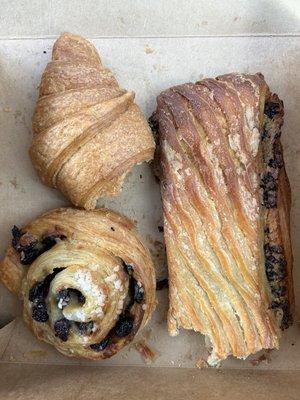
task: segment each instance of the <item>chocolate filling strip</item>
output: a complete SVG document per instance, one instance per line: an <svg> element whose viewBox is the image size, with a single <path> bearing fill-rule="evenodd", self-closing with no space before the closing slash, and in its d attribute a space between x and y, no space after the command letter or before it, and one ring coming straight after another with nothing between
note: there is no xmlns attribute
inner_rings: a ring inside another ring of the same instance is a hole
<svg viewBox="0 0 300 400"><path fill-rule="evenodd" d="M261 177L262 199L262 205L267 209L267 213L271 210L277 208L278 186L278 178L280 170L284 166L282 150L280 142L281 130L281 124L276 122L276 118L281 118L283 109L283 104L276 95L271 95L265 104L264 112L265 118L265 125L262 137L263 143L263 151L265 170ZM288 299L287 264L282 243L275 243L272 239L270 233L270 228L268 225L268 219L266 219L264 242L265 266L267 278L271 289L272 297L272 302L270 306L273 310L281 311L282 315L281 324L281 329L287 329L293 322L293 318L291 310L291 305Z"/></svg>
<svg viewBox="0 0 300 400"><path fill-rule="evenodd" d="M108 350L110 346L113 348L116 342L121 338L125 338L130 340L138 329L142 319L140 314L135 318L132 314L132 308L135 303L140 304L144 301L144 289L141 283L134 278L134 267L123 262L123 267L129 277L129 288L123 311L120 315L115 325L106 337L99 342L88 346L96 352ZM36 283L32 286L29 292L29 301L32 302L32 318L36 321L42 323L48 322L49 318L46 301L46 298L49 292L50 285L55 276L65 268L54 268L52 273L47 275L44 280ZM56 336L65 343L68 339L71 328L76 329L81 335L90 335L93 331L94 325L94 321L84 322L80 322L69 320L66 317L56 320L53 328ZM68 304L73 295L77 298L78 303L84 304L86 298L78 289L66 288L57 293L57 305L61 309Z"/></svg>

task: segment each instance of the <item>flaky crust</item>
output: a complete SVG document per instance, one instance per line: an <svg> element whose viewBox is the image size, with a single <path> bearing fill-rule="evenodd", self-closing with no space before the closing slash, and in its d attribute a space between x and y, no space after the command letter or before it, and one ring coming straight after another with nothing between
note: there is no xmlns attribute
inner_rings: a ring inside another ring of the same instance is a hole
<svg viewBox="0 0 300 400"><path fill-rule="evenodd" d="M212 366L231 355L243 358L264 348L278 348L280 333L280 312L271 309L273 294L266 276L265 230L271 226L274 219L281 228L273 232L273 241L284 254L287 265L287 277L282 278L286 285L286 296L292 304L293 294L291 276L292 260L289 231L289 194L287 177L282 167L279 173L277 204L274 210L262 204L263 191L261 181L267 169L263 154L262 137L265 125L264 114L265 103L271 95L262 75L229 74L212 79L176 86L158 96L156 118L159 124L162 169L161 184L164 211L166 243L169 269L170 305L168 317L168 328L171 335L177 335L180 327L196 330L206 335L213 347L208 361ZM275 122L278 129L282 126L283 108Z"/></svg>
<svg viewBox="0 0 300 400"><path fill-rule="evenodd" d="M94 359L108 358L115 354L127 344L132 341L137 333L147 322L155 307L155 275L150 253L140 240L131 221L120 215L105 209L90 211L77 210L69 208L63 208L50 211L33 221L22 229L30 240L53 237L60 238L54 246L41 254L28 266L20 264L20 253L10 246L0 266L0 276L3 283L12 291L23 299L25 320L36 337L51 344L66 356ZM43 282L53 274L48 295L42 300L46 301L49 318L47 322L38 322L33 317L33 311L36 303L32 289L36 283ZM59 304L58 295L63 289L77 289L85 298L84 304L74 303L74 299L64 307ZM119 317L124 314L127 306L127 313L133 320L133 327L129 334L120 338L113 332ZM54 328L56 321L65 318L72 322L67 341L61 339ZM128 310L128 295L133 278L143 293L141 301L132 303ZM110 343L101 351L92 349L90 345L100 342L109 336ZM81 332L77 327L79 323L93 321L91 333ZM126 266L133 267L129 275Z"/></svg>
<svg viewBox="0 0 300 400"><path fill-rule="evenodd" d="M34 135L30 151L31 160L41 179L48 186L58 188L76 205L89 209L95 208L97 199L101 196L115 195L120 191L126 175L135 164L152 159L155 145L148 125L140 109L134 102L134 93L120 88L112 72L103 66L96 50L92 44L80 36L69 33L63 33L54 44L52 57L43 74L40 86L39 97L33 118L33 131Z"/></svg>

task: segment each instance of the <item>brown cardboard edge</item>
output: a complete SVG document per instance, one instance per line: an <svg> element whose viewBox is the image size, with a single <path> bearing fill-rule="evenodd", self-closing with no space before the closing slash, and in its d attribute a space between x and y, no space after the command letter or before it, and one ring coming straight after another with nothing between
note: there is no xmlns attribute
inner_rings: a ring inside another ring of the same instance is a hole
<svg viewBox="0 0 300 400"><path fill-rule="evenodd" d="M12 364L2 363L0 367L0 395L9 394L11 398L24 400L29 399L75 399L128 399L132 400L139 399L180 399L184 397L190 399L239 399L244 397L248 400L273 399L277 398L280 392L285 399L298 399L300 391L300 371L266 371L218 370L207 369L203 370L172 368L157 368L149 369L133 367L129 368L123 367L100 367L37 365Z"/></svg>
<svg viewBox="0 0 300 400"><path fill-rule="evenodd" d="M0 361L6 349L12 336L12 333L15 327L15 320L13 320L6 325L0 329Z"/></svg>

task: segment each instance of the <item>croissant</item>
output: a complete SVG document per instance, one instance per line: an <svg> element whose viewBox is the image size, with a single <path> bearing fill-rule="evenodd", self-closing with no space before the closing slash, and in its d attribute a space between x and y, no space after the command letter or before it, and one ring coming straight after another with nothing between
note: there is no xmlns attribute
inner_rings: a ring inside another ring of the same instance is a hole
<svg viewBox="0 0 300 400"><path fill-rule="evenodd" d="M155 145L150 129L140 109L134 102L134 93L122 89L109 69L104 67L94 46L82 37L68 33L63 33L54 44L51 62L47 66L43 74L39 90L39 96L33 118L33 139L30 151L31 160L42 181L47 185L58 189L76 205L88 209L95 209L97 198L107 195L116 195L121 189L126 175L135 164L152 159Z"/></svg>
<svg viewBox="0 0 300 400"><path fill-rule="evenodd" d="M168 330L171 335L177 335L180 327L200 332L205 335L212 348L207 363L214 366L231 355L242 359L262 349L278 348L281 330L292 324L294 299L292 277L292 258L289 217L291 201L289 182L285 171L280 138L284 112L282 102L276 94L271 94L262 74L227 74L216 78L176 86L161 93L157 100L157 110L153 119L158 125L160 140L160 157L162 166L161 185L165 223L164 230L169 268L170 304L168 316Z"/></svg>
<svg viewBox="0 0 300 400"><path fill-rule="evenodd" d="M139 239L131 221L124 217L105 209L88 211L65 208L50 211L21 229L14 227L12 231L13 239L0 266L0 278L7 287L22 298L24 303L24 318L32 331L37 338L53 345L62 353L69 356L91 359L104 359L112 356L133 340L138 331L147 323L155 307L155 277L153 264L149 252Z"/></svg>

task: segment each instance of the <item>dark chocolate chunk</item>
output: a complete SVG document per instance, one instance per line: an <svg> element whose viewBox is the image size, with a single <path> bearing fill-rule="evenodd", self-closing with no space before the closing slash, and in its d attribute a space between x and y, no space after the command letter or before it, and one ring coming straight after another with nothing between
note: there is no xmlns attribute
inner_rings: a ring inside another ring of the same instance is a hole
<svg viewBox="0 0 300 400"><path fill-rule="evenodd" d="M269 267L266 267L266 272L267 278L269 282L272 281L274 281L278 279L278 275L276 271L275 271L273 266Z"/></svg>
<svg viewBox="0 0 300 400"><path fill-rule="evenodd" d="M47 275L43 281L38 282L33 285L29 292L29 301L33 301L32 302L37 300L44 299L48 294L51 282L57 274L63 270L65 268L54 268L52 273Z"/></svg>
<svg viewBox="0 0 300 400"><path fill-rule="evenodd" d="M158 119L155 112L149 117L148 122L148 123L150 127L153 134L154 138L157 144L159 133L159 124Z"/></svg>
<svg viewBox="0 0 300 400"><path fill-rule="evenodd" d="M44 280L45 290L46 295L48 294L50 285L52 281L58 273L64 270L66 268L54 268L52 273L48 274L45 278Z"/></svg>
<svg viewBox="0 0 300 400"><path fill-rule="evenodd" d="M15 225L14 225L11 232L12 232L12 245L14 249L18 251L19 245L19 241L21 237L23 234L21 230Z"/></svg>
<svg viewBox="0 0 300 400"><path fill-rule="evenodd" d="M129 288L127 296L125 302L125 308L128 312L134 303L134 284L132 279L130 279L129 284Z"/></svg>
<svg viewBox="0 0 300 400"><path fill-rule="evenodd" d="M164 232L164 230L163 226L158 226L158 231L160 232Z"/></svg>
<svg viewBox="0 0 300 400"><path fill-rule="evenodd" d="M93 328L94 326L94 322L92 321L88 322L76 322L76 325L81 334L88 334L92 333Z"/></svg>
<svg viewBox="0 0 300 400"><path fill-rule="evenodd" d="M54 327L55 335L61 339L62 341L66 342L68 339L70 327L70 322L68 319L64 318L63 318L59 320L58 320L54 323Z"/></svg>
<svg viewBox="0 0 300 400"><path fill-rule="evenodd" d="M279 111L279 104L277 103L271 102L267 102L265 103L264 114L267 115L271 120Z"/></svg>
<svg viewBox="0 0 300 400"><path fill-rule="evenodd" d="M53 234L44 237L41 242L43 246L43 251L46 251L50 249L61 240L65 240L66 238L66 236L62 234Z"/></svg>
<svg viewBox="0 0 300 400"><path fill-rule="evenodd" d="M33 305L32 310L32 317L35 321L40 322L46 322L49 318L48 311L47 313L47 308L46 304L44 300L41 300L39 301Z"/></svg>
<svg viewBox="0 0 300 400"><path fill-rule="evenodd" d="M275 261L277 262L275 263L279 264L280 267L285 268L287 267L287 261L283 258L281 257Z"/></svg>
<svg viewBox="0 0 300 400"><path fill-rule="evenodd" d="M274 254L282 254L283 252L283 247L280 245L271 245L267 243L267 244L264 245L264 249L266 256Z"/></svg>
<svg viewBox="0 0 300 400"><path fill-rule="evenodd" d="M293 316L290 309L290 305L288 301L286 300L281 301L277 300L272 302L270 307L273 309L281 309L282 311L281 329L283 330L288 328L293 322Z"/></svg>
<svg viewBox="0 0 300 400"><path fill-rule="evenodd" d="M166 279L163 279L159 281L156 282L156 290L161 290L169 287L169 285L168 278L164 278Z"/></svg>
<svg viewBox="0 0 300 400"><path fill-rule="evenodd" d="M107 337L101 341L98 343L97 343L90 345L90 348L95 351L98 352L99 352L105 349L109 343L110 341L110 337Z"/></svg>
<svg viewBox="0 0 300 400"><path fill-rule="evenodd" d="M270 248L270 250L272 253L281 254L283 253L283 247L280 245L271 245Z"/></svg>
<svg viewBox="0 0 300 400"><path fill-rule="evenodd" d="M128 275L132 275L134 271L134 267L132 265L126 264L123 260L123 266L125 271Z"/></svg>
<svg viewBox="0 0 300 400"><path fill-rule="evenodd" d="M280 302L279 301L275 301L275 300L271 302L270 308L272 309L276 309L280 307Z"/></svg>
<svg viewBox="0 0 300 400"><path fill-rule="evenodd" d="M276 163L276 168L280 168L284 166L283 156L281 144L279 140L276 140L274 143L273 147L274 161L275 165Z"/></svg>
<svg viewBox="0 0 300 400"><path fill-rule="evenodd" d="M277 195L275 191L264 191L263 196L263 204L267 209L274 208L277 206Z"/></svg>
<svg viewBox="0 0 300 400"><path fill-rule="evenodd" d="M24 247L20 252L20 260L21 264L26 265L30 265L41 253L41 249L37 246L33 245L31 245Z"/></svg>
<svg viewBox="0 0 300 400"><path fill-rule="evenodd" d="M116 324L115 329L115 334L120 337L124 337L128 335L129 335L133 328L133 319L131 316L127 315L121 315L119 319Z"/></svg>
<svg viewBox="0 0 300 400"><path fill-rule="evenodd" d="M283 166L283 160L282 158L280 159L273 157L275 158L273 158L269 160L268 165L272 168L282 168Z"/></svg>
<svg viewBox="0 0 300 400"><path fill-rule="evenodd" d="M40 281L42 282L37 282L37 283L33 285L29 292L29 298L28 296L29 301L33 302L35 301L44 299L46 297L47 293L45 293L45 288L44 281Z"/></svg>
<svg viewBox="0 0 300 400"><path fill-rule="evenodd" d="M266 255L266 260L270 263L276 263L277 261L277 260L274 256L270 254L271 255Z"/></svg>
<svg viewBox="0 0 300 400"><path fill-rule="evenodd" d="M60 234L56 235L55 234L46 236L40 242L35 235L26 232L22 232L16 225L12 229L12 234L13 238L12 241L12 245L16 251L20 252L20 261L23 265L27 265L31 264L34 260L44 252L48 250L56 244L58 240L62 240L66 238L65 236Z"/></svg>
<svg viewBox="0 0 300 400"><path fill-rule="evenodd" d="M277 268L278 281L279 279L280 281L285 279L287 276L287 272L286 268L279 266L279 268Z"/></svg>
<svg viewBox="0 0 300 400"><path fill-rule="evenodd" d="M283 316L281 322L281 328L282 330L286 329L291 325L293 324L293 316L290 309L290 305L288 301L286 301L281 305L282 313L283 311Z"/></svg>
<svg viewBox="0 0 300 400"><path fill-rule="evenodd" d="M134 276L130 276L129 287L127 299L126 309L129 310L134 303L135 302L140 303L143 301L144 297L144 290L142 286L139 286L137 281L132 277Z"/></svg>
<svg viewBox="0 0 300 400"><path fill-rule="evenodd" d="M63 302L67 303L69 302L71 298L71 294L73 293L77 296L79 303L84 304L86 300L85 297L79 290L71 288L67 288L58 292L57 296L57 300L63 300Z"/></svg>
<svg viewBox="0 0 300 400"><path fill-rule="evenodd" d="M28 265L32 263L41 253L41 246L38 242L38 240L36 236L32 234L25 232L21 231L16 225L12 229L12 245L14 249L20 253L20 260L23 265Z"/></svg>
<svg viewBox="0 0 300 400"><path fill-rule="evenodd" d="M285 285L283 284L282 283L284 282L281 282L281 286L278 282L274 285L271 284L271 290L274 297L280 298L286 295L287 289Z"/></svg>
<svg viewBox="0 0 300 400"><path fill-rule="evenodd" d="M62 303L66 303L63 306L67 304L69 302L70 298L70 294L69 289L64 289L60 290L57 294L57 302L62 301Z"/></svg>
<svg viewBox="0 0 300 400"><path fill-rule="evenodd" d="M68 289L72 292L77 295L79 303L84 304L86 300L85 296L78 290L76 289Z"/></svg>
<svg viewBox="0 0 300 400"><path fill-rule="evenodd" d="M133 278L132 277L133 285L133 298L135 302L140 303L143 301L144 297L144 291L142 286L139 286L137 281Z"/></svg>
<svg viewBox="0 0 300 400"><path fill-rule="evenodd" d="M261 140L264 140L268 138L269 138L270 134L269 136L269 132L268 129L264 129L262 132L261 138L263 139Z"/></svg>
<svg viewBox="0 0 300 400"><path fill-rule="evenodd" d="M276 180L273 175L269 172L268 172L262 177L261 182L261 188L262 186L265 190L269 191L273 190L277 190L277 184Z"/></svg>

